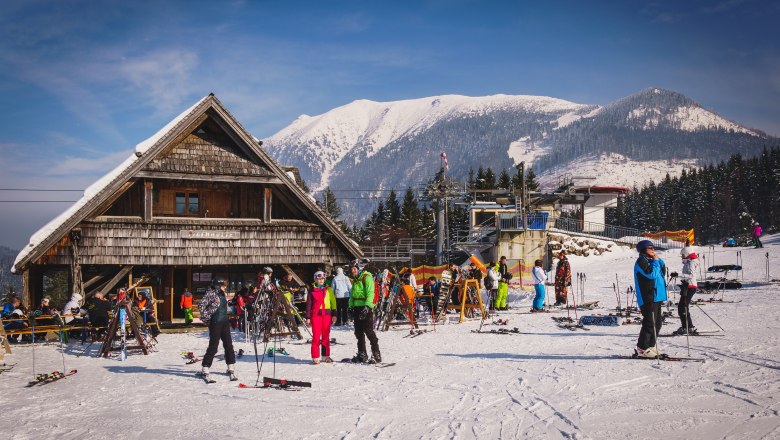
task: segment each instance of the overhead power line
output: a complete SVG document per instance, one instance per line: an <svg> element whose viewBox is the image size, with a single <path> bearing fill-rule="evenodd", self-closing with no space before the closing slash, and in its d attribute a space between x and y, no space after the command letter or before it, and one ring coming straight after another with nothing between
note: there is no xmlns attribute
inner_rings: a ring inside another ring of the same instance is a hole
<svg viewBox="0 0 780 440"><path fill-rule="evenodd" d="M43 189L21 188L0 188L0 191L8 191L41 192L83 192L83 189Z"/></svg>

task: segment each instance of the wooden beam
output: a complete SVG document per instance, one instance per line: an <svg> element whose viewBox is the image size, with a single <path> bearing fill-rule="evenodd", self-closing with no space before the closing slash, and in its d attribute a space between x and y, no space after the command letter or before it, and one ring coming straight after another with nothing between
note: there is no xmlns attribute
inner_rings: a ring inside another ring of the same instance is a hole
<svg viewBox="0 0 780 440"><path fill-rule="evenodd" d="M144 215L144 220L148 222L152 221L153 213L153 181L144 181L144 207L143 211Z"/></svg>
<svg viewBox="0 0 780 440"><path fill-rule="evenodd" d="M284 264L280 266L288 273L292 275L294 280L301 286L307 286L308 283L304 282L291 268L289 265Z"/></svg>
<svg viewBox="0 0 780 440"><path fill-rule="evenodd" d="M96 283L100 281L109 275L109 272L104 272L102 273L97 275L84 282L84 287L85 291L87 289Z"/></svg>
<svg viewBox="0 0 780 440"><path fill-rule="evenodd" d="M102 285L97 289L95 289L89 292L85 297L90 297L97 292L102 290L105 291L110 290L126 275L131 272L133 268L132 264L128 266L123 266L121 270L110 280L106 283Z"/></svg>
<svg viewBox="0 0 780 440"><path fill-rule="evenodd" d="M282 179L274 175L262 176L247 176L225 175L195 174L185 173L150 171L140 171L135 174L136 177L178 180L189 180L215 182L242 183L280 184L282 184Z"/></svg>
<svg viewBox="0 0 780 440"><path fill-rule="evenodd" d="M272 204L273 200L272 195L272 188L268 187L263 188L264 192L263 215L263 221L266 223L270 223L272 219Z"/></svg>

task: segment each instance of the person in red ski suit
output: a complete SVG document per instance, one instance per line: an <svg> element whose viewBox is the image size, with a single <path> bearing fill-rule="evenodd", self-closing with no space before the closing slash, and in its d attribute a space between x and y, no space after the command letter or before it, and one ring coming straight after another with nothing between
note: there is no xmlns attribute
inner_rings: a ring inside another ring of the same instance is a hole
<svg viewBox="0 0 780 440"><path fill-rule="evenodd" d="M330 354L330 331L331 327L336 321L335 311L337 307L336 299L332 289L325 284L325 273L321 271L317 271L314 275L314 284L312 289L307 298L306 314L312 333L311 353L312 359L312 363L316 365L320 363L320 346L324 347L324 356L321 361L327 363L333 363Z"/></svg>

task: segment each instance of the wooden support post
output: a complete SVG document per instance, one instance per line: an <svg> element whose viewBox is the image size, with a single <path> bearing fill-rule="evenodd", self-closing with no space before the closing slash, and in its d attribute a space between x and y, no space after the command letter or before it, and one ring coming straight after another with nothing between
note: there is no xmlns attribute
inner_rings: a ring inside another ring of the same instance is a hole
<svg viewBox="0 0 780 440"><path fill-rule="evenodd" d="M270 223L272 218L272 201L273 203L272 194L272 189L268 187L264 188L263 219L264 223Z"/></svg>
<svg viewBox="0 0 780 440"><path fill-rule="evenodd" d="M27 269L22 272L22 291L21 298L23 303L31 306L33 305L31 293L30 282L30 269Z"/></svg>
<svg viewBox="0 0 780 440"><path fill-rule="evenodd" d="M144 221L149 222L152 220L153 204L153 181L144 181Z"/></svg>

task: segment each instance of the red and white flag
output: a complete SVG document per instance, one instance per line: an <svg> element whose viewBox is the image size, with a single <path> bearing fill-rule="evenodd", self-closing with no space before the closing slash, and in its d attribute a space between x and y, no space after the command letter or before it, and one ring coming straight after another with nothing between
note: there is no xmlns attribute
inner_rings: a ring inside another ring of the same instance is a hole
<svg viewBox="0 0 780 440"><path fill-rule="evenodd" d="M440 154L441 160L442 158L443 164L445 169L448 169L448 163L447 156L445 152L441 152Z"/></svg>

